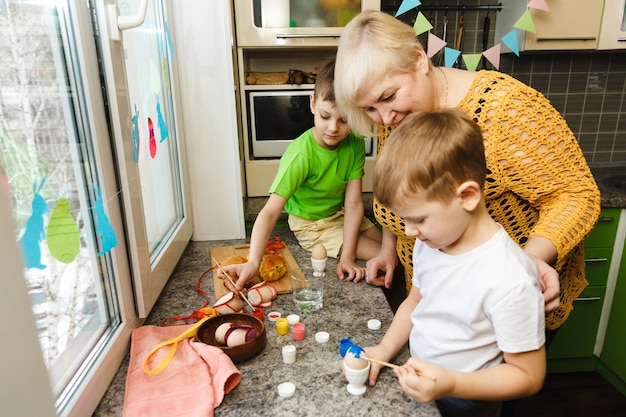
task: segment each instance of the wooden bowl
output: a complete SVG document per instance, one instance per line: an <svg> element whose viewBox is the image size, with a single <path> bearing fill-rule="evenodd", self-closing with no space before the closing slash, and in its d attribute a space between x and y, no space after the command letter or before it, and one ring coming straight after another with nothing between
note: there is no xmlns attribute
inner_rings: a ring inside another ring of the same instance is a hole
<svg viewBox="0 0 626 417"><path fill-rule="evenodd" d="M258 354L265 347L267 338L264 323L252 315L240 313L231 314L219 315L209 319L201 325L197 332L196 337L199 341L219 348L227 354L235 364L251 358ZM243 325L250 325L254 327L257 333L257 337L239 346L228 347L216 341L215 336L216 329L222 324L227 322Z"/></svg>

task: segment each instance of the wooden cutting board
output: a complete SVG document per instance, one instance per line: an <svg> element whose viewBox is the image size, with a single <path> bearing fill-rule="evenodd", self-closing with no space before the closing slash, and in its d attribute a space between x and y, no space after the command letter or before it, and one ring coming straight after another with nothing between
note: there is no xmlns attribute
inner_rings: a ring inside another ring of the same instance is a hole
<svg viewBox="0 0 626 417"><path fill-rule="evenodd" d="M287 262L287 272L279 280L269 283L274 286L279 294L291 293L292 288L291 283L291 275L294 270L296 275L303 276L299 266L295 260L288 247L286 247L278 252ZM247 257L249 253L249 244L237 245L211 248L211 257L216 261L220 263L231 257L236 255L244 257ZM213 279L215 294L215 300L219 299L229 291L223 283L221 279L217 278L217 270L215 269L213 273ZM252 282L257 283L261 281L258 277ZM213 267L217 268L217 265L212 261Z"/></svg>

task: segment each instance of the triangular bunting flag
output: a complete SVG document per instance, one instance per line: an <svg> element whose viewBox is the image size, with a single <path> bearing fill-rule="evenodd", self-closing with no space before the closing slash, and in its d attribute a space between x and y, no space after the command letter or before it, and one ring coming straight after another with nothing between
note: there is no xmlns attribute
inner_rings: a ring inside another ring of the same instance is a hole
<svg viewBox="0 0 626 417"><path fill-rule="evenodd" d="M430 59L431 58L445 46L448 43L443 40L435 35L429 32L428 37L428 46L427 55Z"/></svg>
<svg viewBox="0 0 626 417"><path fill-rule="evenodd" d="M530 0L528 3L527 7L531 9L537 9L549 12L549 8L545 0Z"/></svg>
<svg viewBox="0 0 626 417"><path fill-rule="evenodd" d="M467 70L471 71L475 71L479 63L482 56L482 54L463 54L462 57L466 66Z"/></svg>
<svg viewBox="0 0 626 417"><path fill-rule="evenodd" d="M513 26L515 28L529 32L536 33L536 29L532 20L529 10L526 10L526 11L518 20Z"/></svg>
<svg viewBox="0 0 626 417"><path fill-rule="evenodd" d="M432 25L426 17L420 12L419 12L417 17L413 26L415 34L418 36L423 33L433 29Z"/></svg>
<svg viewBox="0 0 626 417"><path fill-rule="evenodd" d="M509 47L519 58L519 46L517 36L517 32L515 28L508 33L504 36L501 39L506 46Z"/></svg>
<svg viewBox="0 0 626 417"><path fill-rule="evenodd" d="M455 63L461 53L462 52L451 48L445 47L444 52L444 56L445 66L451 68Z"/></svg>
<svg viewBox="0 0 626 417"><path fill-rule="evenodd" d="M482 53L482 54L494 67L497 71L499 69L500 59L501 48L501 44L499 43L492 47Z"/></svg>
<svg viewBox="0 0 626 417"><path fill-rule="evenodd" d="M403 0L395 15L395 17L405 13L410 10L414 8L416 8L422 3L418 0Z"/></svg>

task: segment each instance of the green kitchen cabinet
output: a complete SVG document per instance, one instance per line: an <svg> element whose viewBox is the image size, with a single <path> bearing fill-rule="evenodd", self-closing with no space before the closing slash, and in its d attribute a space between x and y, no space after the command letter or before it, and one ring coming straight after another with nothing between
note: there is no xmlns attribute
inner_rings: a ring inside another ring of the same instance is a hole
<svg viewBox="0 0 626 417"><path fill-rule="evenodd" d="M594 349L605 295L609 269L611 263L614 244L621 210L616 208L604 208L596 225L585 241L585 259L586 267L585 272L589 285L574 302L572 311L567 320L559 330L547 353L548 363L548 372L577 372L595 370L597 363L597 359L594 355Z"/></svg>
<svg viewBox="0 0 626 417"><path fill-rule="evenodd" d="M600 357L599 372L626 397L626 251L624 251L622 257L616 285L602 352Z"/></svg>

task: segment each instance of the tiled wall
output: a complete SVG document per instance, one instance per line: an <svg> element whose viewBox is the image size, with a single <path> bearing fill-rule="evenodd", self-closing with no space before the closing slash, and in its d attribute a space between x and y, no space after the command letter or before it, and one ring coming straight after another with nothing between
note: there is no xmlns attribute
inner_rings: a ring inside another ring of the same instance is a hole
<svg viewBox="0 0 626 417"><path fill-rule="evenodd" d="M499 70L509 74L542 92L563 115L579 142L590 166L626 166L626 50L614 51L590 51L522 52L519 57L511 53L502 54ZM433 25L433 33L443 39L444 17L448 18L446 41L453 47L460 16L464 17L462 51L466 53L482 53L483 31L486 16L490 21L487 47L494 46L494 31L497 11L482 10L478 11L429 11L428 6L456 5L498 5L498 0L423 0L418 8ZM394 15L402 0L382 0L382 10ZM417 14L416 9L399 16L401 20L412 25ZM434 65L441 65L438 54L433 57ZM419 39L425 44L427 36L422 34ZM484 68L492 68L489 63L484 61Z"/></svg>
<svg viewBox="0 0 626 417"><path fill-rule="evenodd" d="M626 50L620 51L521 53L519 58L513 54L502 55L500 70L532 86L549 98L554 107L561 112L579 141L581 147L590 165L626 165Z"/></svg>

